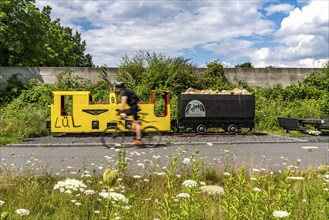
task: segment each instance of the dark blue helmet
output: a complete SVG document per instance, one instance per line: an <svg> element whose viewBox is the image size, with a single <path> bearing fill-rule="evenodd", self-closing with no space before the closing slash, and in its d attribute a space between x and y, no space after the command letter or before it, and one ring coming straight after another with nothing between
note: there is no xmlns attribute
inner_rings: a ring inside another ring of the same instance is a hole
<svg viewBox="0 0 329 220"><path fill-rule="evenodd" d="M115 88L125 88L126 86L127 85L123 82L116 82L115 84Z"/></svg>

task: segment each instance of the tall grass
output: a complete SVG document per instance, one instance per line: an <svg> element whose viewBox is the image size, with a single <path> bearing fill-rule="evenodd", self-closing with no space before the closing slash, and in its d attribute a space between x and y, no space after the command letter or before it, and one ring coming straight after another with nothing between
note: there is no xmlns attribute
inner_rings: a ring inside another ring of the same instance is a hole
<svg viewBox="0 0 329 220"><path fill-rule="evenodd" d="M103 177L90 170L68 167L56 175L50 175L39 163L35 157L27 158L23 173L20 167L15 168L15 164L5 161L1 169L0 188L0 212L9 219L175 219L276 219L280 217L290 219L329 219L329 214L329 173L328 166L324 165L316 170L301 170L297 163L293 166L282 165L283 169L277 171L267 170L261 167L249 169L242 167L235 168L230 162L222 169L217 168L204 160L197 152L191 156L184 158L185 149L181 149L165 166L161 165L161 158L154 153L151 160L139 161L138 152L132 152L129 157L123 148L117 154L107 158L107 162L103 164L118 174L109 188L108 175ZM22 216L15 212L19 209L25 209L29 211L28 215ZM127 169L122 164L133 165L134 169Z"/></svg>

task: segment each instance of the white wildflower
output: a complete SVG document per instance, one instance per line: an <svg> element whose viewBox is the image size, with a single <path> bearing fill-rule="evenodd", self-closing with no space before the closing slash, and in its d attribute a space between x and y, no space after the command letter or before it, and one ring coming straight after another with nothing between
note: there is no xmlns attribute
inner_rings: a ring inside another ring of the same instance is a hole
<svg viewBox="0 0 329 220"><path fill-rule="evenodd" d="M156 172L156 175L161 176L166 174L163 172Z"/></svg>
<svg viewBox="0 0 329 220"><path fill-rule="evenodd" d="M153 157L152 155L153 159L157 160L161 158L161 156L157 155L153 155Z"/></svg>
<svg viewBox="0 0 329 220"><path fill-rule="evenodd" d="M144 168L146 166L142 163L138 163L137 166Z"/></svg>
<svg viewBox="0 0 329 220"><path fill-rule="evenodd" d="M201 192L206 193L209 195L215 195L224 194L224 190L223 187L222 187L215 185L210 185L206 186L201 186L200 188Z"/></svg>
<svg viewBox="0 0 329 220"><path fill-rule="evenodd" d="M94 213L95 214L99 214L101 212L99 210L95 210Z"/></svg>
<svg viewBox="0 0 329 220"><path fill-rule="evenodd" d="M0 206L4 205L6 203L4 201L0 200Z"/></svg>
<svg viewBox="0 0 329 220"><path fill-rule="evenodd" d="M187 188L192 188L197 186L197 182L193 180L186 180L181 184L184 186L189 187Z"/></svg>
<svg viewBox="0 0 329 220"><path fill-rule="evenodd" d="M252 190L256 192L260 192L263 191L259 188L256 187Z"/></svg>
<svg viewBox="0 0 329 220"><path fill-rule="evenodd" d="M108 198L109 193L104 191L103 191L99 193L99 197L100 196L106 199L107 198Z"/></svg>
<svg viewBox="0 0 329 220"><path fill-rule="evenodd" d="M18 209L14 212L17 214L21 216L25 216L29 215L30 211L26 209Z"/></svg>
<svg viewBox="0 0 329 220"><path fill-rule="evenodd" d="M131 208L131 206L123 206L122 208L126 210L130 210Z"/></svg>
<svg viewBox="0 0 329 220"><path fill-rule="evenodd" d="M224 172L223 175L225 176L229 176L232 175L228 172Z"/></svg>
<svg viewBox="0 0 329 220"><path fill-rule="evenodd" d="M85 190L84 193L86 195L90 195L95 194L95 191L93 190Z"/></svg>
<svg viewBox="0 0 329 220"><path fill-rule="evenodd" d="M185 165L188 165L190 162L190 158L183 158L185 159L181 162Z"/></svg>
<svg viewBox="0 0 329 220"><path fill-rule="evenodd" d="M74 204L77 206L81 206L81 203L77 202Z"/></svg>
<svg viewBox="0 0 329 220"><path fill-rule="evenodd" d="M297 180L304 180L304 177L288 177L288 179Z"/></svg>
<svg viewBox="0 0 329 220"><path fill-rule="evenodd" d="M109 192L111 193L106 192L102 191L104 192L100 192L99 195L104 198L107 199L109 195L111 199L112 200L116 202L119 202L128 203L128 199L122 194L114 192Z"/></svg>
<svg viewBox="0 0 329 220"><path fill-rule="evenodd" d="M251 169L255 172L260 172L260 170L255 168Z"/></svg>
<svg viewBox="0 0 329 220"><path fill-rule="evenodd" d="M133 178L138 179L142 178L141 177L140 175L134 175Z"/></svg>
<svg viewBox="0 0 329 220"><path fill-rule="evenodd" d="M71 190L76 191L79 189L83 188L83 189L87 187L83 182L75 179L67 179L63 181L59 181L59 182L55 184L54 189L55 190L59 189L61 193L62 192L64 191L60 189L64 189L67 190L63 192L70 193L71 193Z"/></svg>
<svg viewBox="0 0 329 220"><path fill-rule="evenodd" d="M188 198L191 196L187 193L180 193L176 196L179 198Z"/></svg>
<svg viewBox="0 0 329 220"><path fill-rule="evenodd" d="M283 218L289 216L289 213L286 211L274 211L273 214L274 217Z"/></svg>
<svg viewBox="0 0 329 220"><path fill-rule="evenodd" d="M204 182L200 182L201 187L202 186L205 186L207 184Z"/></svg>
<svg viewBox="0 0 329 220"><path fill-rule="evenodd" d="M111 199L115 201L120 202L120 201L124 203L128 203L128 199L122 194L113 192L110 192L110 195Z"/></svg>
<svg viewBox="0 0 329 220"><path fill-rule="evenodd" d="M258 180L256 178L252 177L251 176L250 180L254 181Z"/></svg>

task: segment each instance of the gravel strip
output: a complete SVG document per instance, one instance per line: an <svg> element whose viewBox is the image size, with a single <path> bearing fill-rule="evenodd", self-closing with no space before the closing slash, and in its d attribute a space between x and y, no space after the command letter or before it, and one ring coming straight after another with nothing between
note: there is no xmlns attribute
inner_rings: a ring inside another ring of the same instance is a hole
<svg viewBox="0 0 329 220"><path fill-rule="evenodd" d="M262 134L258 135L211 135L189 135L183 136L167 135L163 135L162 140L163 144L179 145L186 144L204 144L208 143L219 144L233 144L256 143L293 143L308 142L308 140L299 138L295 138L283 136ZM62 135L64 136L50 136L34 138L30 138L21 143L17 144L11 144L6 146L30 146L28 147L35 146L37 147L41 146L45 147L50 146L101 146L100 136L86 136L80 137L68 136ZM134 136L130 137L126 137L124 141L126 143L132 143Z"/></svg>

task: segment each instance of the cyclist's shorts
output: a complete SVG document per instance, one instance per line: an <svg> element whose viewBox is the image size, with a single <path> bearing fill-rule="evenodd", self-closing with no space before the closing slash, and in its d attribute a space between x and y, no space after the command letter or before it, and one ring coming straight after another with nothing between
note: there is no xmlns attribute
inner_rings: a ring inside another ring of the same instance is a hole
<svg viewBox="0 0 329 220"><path fill-rule="evenodd" d="M122 112L125 113L127 116L132 115L133 115L135 121L139 120L138 119L138 114L137 114L139 110L138 106L136 105L133 106L132 105L130 109L126 109Z"/></svg>

